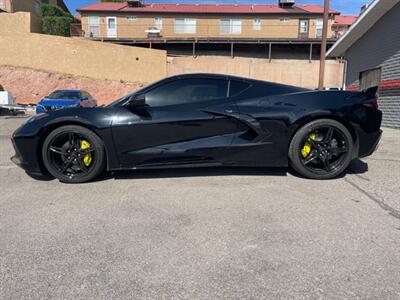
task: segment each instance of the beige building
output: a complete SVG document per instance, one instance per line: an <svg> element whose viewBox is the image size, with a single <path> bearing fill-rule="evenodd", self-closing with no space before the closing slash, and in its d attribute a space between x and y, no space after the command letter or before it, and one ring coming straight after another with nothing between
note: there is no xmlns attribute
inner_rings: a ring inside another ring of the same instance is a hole
<svg viewBox="0 0 400 300"><path fill-rule="evenodd" d="M278 5L256 5L196 4L148 4L138 1L129 1L122 3L95 3L78 9L82 17L82 28L86 37L118 40L141 39L155 40L160 39L166 40L205 39L227 39L242 40L246 39L295 40L303 41L320 40L322 36L323 14L323 7L312 5L292 5L288 6ZM334 38L334 32L332 28L336 16L339 12L332 10L329 17L329 37Z"/></svg>
<svg viewBox="0 0 400 300"><path fill-rule="evenodd" d="M344 16L338 15L335 17L335 21L332 26L332 31L333 29L336 38L339 38L345 33L349 30L352 25L358 18L358 16Z"/></svg>

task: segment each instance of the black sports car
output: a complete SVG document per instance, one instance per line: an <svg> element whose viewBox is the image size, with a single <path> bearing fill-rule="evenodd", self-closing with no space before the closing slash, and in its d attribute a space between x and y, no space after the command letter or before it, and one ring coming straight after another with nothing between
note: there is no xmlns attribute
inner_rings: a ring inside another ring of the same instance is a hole
<svg viewBox="0 0 400 300"><path fill-rule="evenodd" d="M107 106L92 108L68 108L34 116L15 132L12 138L16 153L12 160L33 175L48 173L66 183L77 183L89 181L97 177L104 169L113 170L184 167L221 166L286 167L290 164L297 172L306 177L316 179L327 179L336 177L345 171L352 159L371 155L377 146L381 136L380 128L382 115L377 106L376 87L362 92L320 91L224 75L193 74L171 77L152 84Z"/></svg>

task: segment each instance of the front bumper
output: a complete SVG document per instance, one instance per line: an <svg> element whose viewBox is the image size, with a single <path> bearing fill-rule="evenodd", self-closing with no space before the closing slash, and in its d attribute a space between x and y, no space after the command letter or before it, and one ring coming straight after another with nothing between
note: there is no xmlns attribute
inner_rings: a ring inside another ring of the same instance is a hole
<svg viewBox="0 0 400 300"><path fill-rule="evenodd" d="M43 170L37 158L36 151L32 151L32 149L36 149L36 139L20 139L22 140L12 138L11 140L15 151L15 155L13 155L10 159L13 163L25 170L28 174L37 175L44 175Z"/></svg>
<svg viewBox="0 0 400 300"><path fill-rule="evenodd" d="M22 159L15 154L15 155L10 158L11 161L18 166L22 168L23 164Z"/></svg>

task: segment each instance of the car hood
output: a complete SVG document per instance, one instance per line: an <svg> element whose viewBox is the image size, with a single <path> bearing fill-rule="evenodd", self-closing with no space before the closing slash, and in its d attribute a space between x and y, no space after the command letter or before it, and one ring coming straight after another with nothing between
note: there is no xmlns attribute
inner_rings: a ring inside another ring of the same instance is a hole
<svg viewBox="0 0 400 300"><path fill-rule="evenodd" d="M74 106L79 104L80 102L80 100L76 99L56 99L44 98L46 99L42 99L38 104L40 105L47 106Z"/></svg>

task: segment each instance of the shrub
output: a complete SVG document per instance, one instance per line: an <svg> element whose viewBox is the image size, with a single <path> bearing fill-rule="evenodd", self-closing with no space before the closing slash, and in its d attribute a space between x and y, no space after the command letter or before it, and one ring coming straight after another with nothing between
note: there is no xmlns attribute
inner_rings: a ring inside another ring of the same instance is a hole
<svg viewBox="0 0 400 300"><path fill-rule="evenodd" d="M72 17L73 16L66 12L62 9L60 7L48 4L43 3L40 5L41 15L43 17L68 17L68 16Z"/></svg>
<svg viewBox="0 0 400 300"><path fill-rule="evenodd" d="M75 21L74 20L68 17L53 17L47 16L49 17L43 17L42 20L42 29L43 33L51 35L66 36L70 36L70 24Z"/></svg>
<svg viewBox="0 0 400 300"><path fill-rule="evenodd" d="M42 32L46 34L64 36L70 36L70 24L76 22L73 16L69 13L64 11L64 10L57 6L42 3L40 7L41 8L42 24Z"/></svg>

